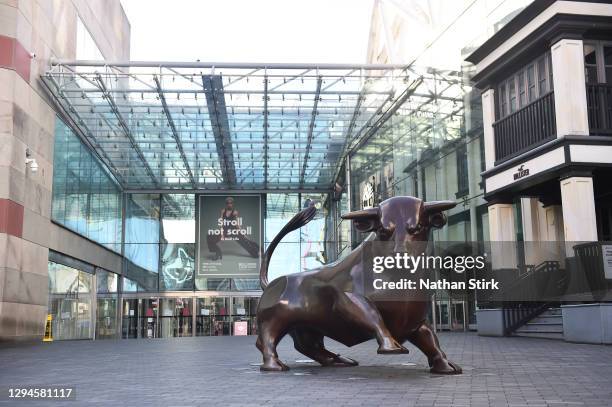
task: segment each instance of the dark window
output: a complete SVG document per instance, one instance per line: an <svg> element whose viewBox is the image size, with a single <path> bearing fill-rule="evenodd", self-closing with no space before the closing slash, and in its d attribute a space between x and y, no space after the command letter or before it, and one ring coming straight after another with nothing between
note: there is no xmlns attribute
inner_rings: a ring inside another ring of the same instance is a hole
<svg viewBox="0 0 612 407"><path fill-rule="evenodd" d="M547 60L548 80L548 87L547 91L549 91L553 90L554 86L553 85L553 81L552 54L548 52L547 56Z"/></svg>
<svg viewBox="0 0 612 407"><path fill-rule="evenodd" d="M498 119L501 119L541 97L552 90L552 69L551 54L547 53L524 67L509 78L501 82L498 87L499 100L498 107Z"/></svg>
<svg viewBox="0 0 612 407"><path fill-rule="evenodd" d="M458 183L458 191L455 197L459 198L465 196L469 193L468 165L467 149L465 145L463 145L456 150L456 160Z"/></svg>
<svg viewBox="0 0 612 407"><path fill-rule="evenodd" d="M604 71L606 84L607 83L612 85L612 45L609 46L604 46L603 49Z"/></svg>
<svg viewBox="0 0 612 407"><path fill-rule="evenodd" d="M479 137L479 142L480 162L480 168L481 172L485 171L486 167L485 150L484 140L484 136L482 133Z"/></svg>
<svg viewBox="0 0 612 407"><path fill-rule="evenodd" d="M424 201L426 201L426 177L425 170L423 167L421 170L421 180L422 190L421 199Z"/></svg>
<svg viewBox="0 0 612 407"><path fill-rule="evenodd" d="M586 82L591 84L604 83L612 84L612 44L599 42L584 43L584 52L585 78Z"/></svg>
<svg viewBox="0 0 612 407"><path fill-rule="evenodd" d="M510 112L511 113L517 110L516 90L516 86L515 82L514 77L508 81L509 96Z"/></svg>
<svg viewBox="0 0 612 407"><path fill-rule="evenodd" d="M538 85L539 95L544 95L548 90L547 82L548 78L546 72L546 58L542 57L537 63L538 75Z"/></svg>
<svg viewBox="0 0 612 407"><path fill-rule="evenodd" d="M526 91L525 72L521 72L518 76L519 99L520 106L519 107L521 108L527 104Z"/></svg>
<svg viewBox="0 0 612 407"><path fill-rule="evenodd" d="M536 98L535 73L535 67L533 64L527 67L527 84L528 102L533 102Z"/></svg>
<svg viewBox="0 0 612 407"><path fill-rule="evenodd" d="M500 88L500 101L501 115L499 116L503 117L507 115L508 113L508 106L506 89L506 85L502 84Z"/></svg>
<svg viewBox="0 0 612 407"><path fill-rule="evenodd" d="M596 83L598 82L596 49L595 45L585 44L584 48L585 78L587 83Z"/></svg>

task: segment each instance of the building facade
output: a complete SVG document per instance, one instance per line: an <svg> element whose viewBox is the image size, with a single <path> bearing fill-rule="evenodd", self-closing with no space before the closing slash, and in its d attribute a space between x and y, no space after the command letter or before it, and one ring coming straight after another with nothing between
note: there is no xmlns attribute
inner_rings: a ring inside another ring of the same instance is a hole
<svg viewBox="0 0 612 407"><path fill-rule="evenodd" d="M469 60L476 64L476 86L482 89L485 155L485 170L483 177L486 198L495 204L489 206L489 216L495 219L491 239L510 240L514 223L515 212L509 207L517 198L521 199L523 238L528 241L555 240L573 242L610 241L609 192L607 188L607 177L610 124L610 49L609 21L612 10L608 2L556 2L538 2L519 15L504 29L472 53ZM533 18L537 24L527 23L526 18ZM543 33L539 38L535 31Z"/></svg>
<svg viewBox="0 0 612 407"><path fill-rule="evenodd" d="M433 240L444 242L527 241L586 242L610 240L612 217L607 182L610 117L610 4L598 2L476 0L467 2L375 0L366 65L322 64L221 64L129 61L129 23L118 1L18 1L0 3L0 74L2 113L0 164L0 334L1 340L40 340L49 314L54 339L155 338L162 337L254 334L257 328L254 318L260 294L258 275L260 253L294 214L310 204L319 209L315 220L283 240L271 260L270 278L311 269L347 255L362 239L339 214L372 206L393 195L412 195L427 200L455 199L459 205L448 214L448 226L434 233ZM489 307L471 291L450 294L439 290L432 299L430 319L439 330L480 329L477 308ZM514 264L524 264L529 255L512 251Z"/></svg>
<svg viewBox="0 0 612 407"><path fill-rule="evenodd" d="M40 77L46 73L51 58L76 58L91 57L91 43L95 42L102 56L111 59L129 59L129 41L130 27L119 1L55 1L4 1L0 3L0 100L2 123L0 130L0 291L0 339L41 339L48 306L48 273L49 249L64 245L72 251L82 252L81 248L87 248L93 262L103 258L111 263L113 256L80 236L58 227L52 221L51 207L54 171L54 138L57 122L53 105L40 84Z"/></svg>

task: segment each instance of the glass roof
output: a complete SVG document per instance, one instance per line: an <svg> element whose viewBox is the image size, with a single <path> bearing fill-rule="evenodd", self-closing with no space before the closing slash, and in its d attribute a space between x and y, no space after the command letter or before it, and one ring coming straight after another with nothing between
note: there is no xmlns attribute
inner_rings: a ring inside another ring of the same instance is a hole
<svg viewBox="0 0 612 407"><path fill-rule="evenodd" d="M456 77L450 79L431 70L419 70L413 67L380 65L231 64L142 62L117 63L89 61L59 61L41 78L68 122L94 151L125 190L189 190L206 189L327 191L332 188L346 155L381 129L392 116L414 114L416 109L428 111L427 105L444 100L461 102L462 94ZM453 94L445 96L440 90Z"/></svg>

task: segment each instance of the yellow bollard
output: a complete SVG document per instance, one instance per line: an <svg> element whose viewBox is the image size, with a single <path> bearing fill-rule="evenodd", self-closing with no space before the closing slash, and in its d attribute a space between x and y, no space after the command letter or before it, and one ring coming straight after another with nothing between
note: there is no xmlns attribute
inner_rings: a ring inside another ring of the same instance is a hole
<svg viewBox="0 0 612 407"><path fill-rule="evenodd" d="M52 314L48 314L47 316L45 330L45 334L43 340L43 342L53 342L52 331Z"/></svg>

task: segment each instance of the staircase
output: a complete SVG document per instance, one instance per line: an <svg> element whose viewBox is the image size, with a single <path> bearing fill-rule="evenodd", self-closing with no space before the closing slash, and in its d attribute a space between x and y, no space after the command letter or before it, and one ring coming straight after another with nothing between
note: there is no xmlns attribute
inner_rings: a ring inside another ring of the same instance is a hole
<svg viewBox="0 0 612 407"><path fill-rule="evenodd" d="M564 340L563 329L563 322L560 308L549 308L514 331L513 336Z"/></svg>

